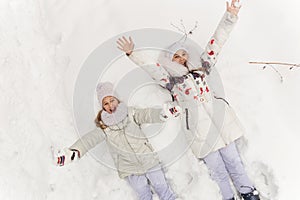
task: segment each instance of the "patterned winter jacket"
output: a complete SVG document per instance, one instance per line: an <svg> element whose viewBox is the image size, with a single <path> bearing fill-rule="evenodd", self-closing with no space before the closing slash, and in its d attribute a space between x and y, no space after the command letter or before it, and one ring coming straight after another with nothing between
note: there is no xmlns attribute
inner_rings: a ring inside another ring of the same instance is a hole
<svg viewBox="0 0 300 200"><path fill-rule="evenodd" d="M81 157L91 149L101 142L106 141L108 147L111 155L114 161L115 166L118 171L120 178L124 178L135 173L135 175L143 174L160 163L157 156L145 135L142 131L140 125L144 123L160 123L164 122L160 118L161 109L153 109L149 108L145 109L138 109L130 107L128 109L128 116L123 121L116 125L110 126L103 130L99 128L94 129L75 142L70 148L79 150Z"/></svg>
<svg viewBox="0 0 300 200"><path fill-rule="evenodd" d="M140 66L155 80L163 87L169 90L173 96L174 100L176 100L185 112L183 116L183 129L186 133L186 138L190 143L194 154L199 158L203 158L211 152L219 149L234 141L243 135L243 128L231 107L225 99L216 95L209 86L206 78L210 75L211 69L216 63L219 54L237 20L237 16L231 14L226 11L215 32L206 47L204 51L199 57L200 66L189 62L187 67L171 61L170 57L165 58L170 62L166 62L148 63L144 62L143 54L138 51L134 51L129 57L133 62Z"/></svg>

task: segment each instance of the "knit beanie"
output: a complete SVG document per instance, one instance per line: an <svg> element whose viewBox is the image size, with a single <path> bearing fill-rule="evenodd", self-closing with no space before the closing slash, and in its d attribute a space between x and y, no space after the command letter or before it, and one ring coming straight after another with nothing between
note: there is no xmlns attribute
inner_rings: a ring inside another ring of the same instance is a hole
<svg viewBox="0 0 300 200"><path fill-rule="evenodd" d="M102 109L102 106L103 108L102 101L103 99L108 96L114 96L116 95L113 90L113 84L109 82L101 82L99 83L98 84L96 89L97 95L97 96L99 103Z"/></svg>

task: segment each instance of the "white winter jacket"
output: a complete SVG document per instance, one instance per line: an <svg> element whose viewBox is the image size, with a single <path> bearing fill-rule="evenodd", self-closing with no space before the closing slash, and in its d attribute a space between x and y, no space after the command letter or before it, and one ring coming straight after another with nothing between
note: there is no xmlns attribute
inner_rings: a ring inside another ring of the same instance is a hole
<svg viewBox="0 0 300 200"><path fill-rule="evenodd" d="M231 14L226 11L214 34L210 40L203 53L199 57L199 65L189 62L187 67L171 61L170 57L157 63L145 63L141 53L137 52L133 52L129 57L133 62L140 66L154 79L162 86L168 89L179 104L185 112L183 119L184 125L183 129L186 133L187 140L190 142L192 150L196 157L203 158L211 152L220 149L243 135L243 130L242 126L231 107L225 99L220 97L214 93L207 83L206 78L210 73L211 67L215 65L218 56L222 47L226 41L237 20L237 16Z"/></svg>
<svg viewBox="0 0 300 200"><path fill-rule="evenodd" d="M128 109L128 116L123 121L116 125L110 126L104 130L97 128L91 131L75 142L70 148L79 150L81 157L89 150L96 146L98 144L105 140L107 144L115 165L121 179L133 174L137 175L146 173L150 169L158 165L159 164L159 160L157 156L145 135L142 131L140 125L144 123L159 123L163 122L160 118L161 109L153 109L149 108L145 109L138 109L130 107Z"/></svg>

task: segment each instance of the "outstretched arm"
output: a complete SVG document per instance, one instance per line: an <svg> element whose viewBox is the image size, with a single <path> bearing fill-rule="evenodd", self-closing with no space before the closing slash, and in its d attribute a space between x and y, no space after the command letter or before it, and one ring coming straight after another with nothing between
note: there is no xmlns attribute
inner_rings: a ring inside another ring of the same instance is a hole
<svg viewBox="0 0 300 200"><path fill-rule="evenodd" d="M64 148L64 149L59 151L57 156L56 157L56 161L57 165L62 166L66 164L70 163L79 159L84 155L91 149L104 140L104 137L102 132L101 134L101 130L97 128L89 132L81 138L76 141L72 146L68 148Z"/></svg>
<svg viewBox="0 0 300 200"><path fill-rule="evenodd" d="M81 157L86 154L89 150L93 148L97 145L105 140L104 134L101 128L96 128L95 129L89 132L75 142L69 149L75 149L79 151Z"/></svg>
<svg viewBox="0 0 300 200"><path fill-rule="evenodd" d="M132 117L134 122L139 125L146 123L161 123L166 121L169 119L178 117L181 113L181 107L173 103L164 103L162 109L150 108L141 109L130 107L129 112L129 117Z"/></svg>
<svg viewBox="0 0 300 200"><path fill-rule="evenodd" d="M218 56L221 50L221 49L227 40L229 36L229 35L237 21L238 17L239 9L240 11L241 6L238 5L239 1L240 0L232 0L232 1L229 5L229 2L226 2L227 9L216 30L211 38L208 43L204 51L201 56L201 62L202 66L196 70L199 70L204 71L208 74L213 66L216 64Z"/></svg>
<svg viewBox="0 0 300 200"><path fill-rule="evenodd" d="M170 80L168 72L158 63L152 62L147 62L149 59L144 55L142 51L134 51L134 43L131 37L127 38L123 36L123 37L118 39L117 42L118 46L117 46L121 51L125 52L132 62L139 66L150 75L150 77L156 81L159 85L169 90L171 90L172 85L170 84Z"/></svg>

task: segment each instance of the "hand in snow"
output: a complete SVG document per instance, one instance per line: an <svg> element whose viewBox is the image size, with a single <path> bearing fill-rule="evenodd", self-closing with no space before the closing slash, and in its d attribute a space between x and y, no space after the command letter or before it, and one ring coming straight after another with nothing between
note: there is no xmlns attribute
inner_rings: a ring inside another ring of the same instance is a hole
<svg viewBox="0 0 300 200"><path fill-rule="evenodd" d="M178 117L181 113L182 111L181 107L169 102L170 103L165 103L163 106L163 108L161 112L161 119L165 121L170 118L174 118Z"/></svg>
<svg viewBox="0 0 300 200"><path fill-rule="evenodd" d="M80 157L80 152L78 150L74 149L63 148L65 149L58 151L57 155L55 156L56 158L56 164L60 166L64 166L64 165L72 162L79 159Z"/></svg>
<svg viewBox="0 0 300 200"><path fill-rule="evenodd" d="M128 55L130 55L132 52L134 48L134 44L131 37L130 36L128 41L125 37L124 35L123 37L118 39L117 42L118 46L117 46L120 50L125 52Z"/></svg>
<svg viewBox="0 0 300 200"><path fill-rule="evenodd" d="M237 16L239 11L241 7L240 3L239 5L240 1L241 0L232 0L230 5L229 6L229 2L226 2L227 7L227 11L232 14Z"/></svg>

